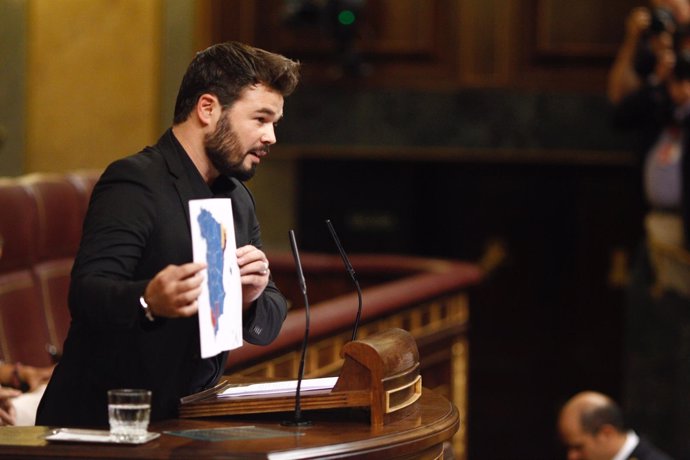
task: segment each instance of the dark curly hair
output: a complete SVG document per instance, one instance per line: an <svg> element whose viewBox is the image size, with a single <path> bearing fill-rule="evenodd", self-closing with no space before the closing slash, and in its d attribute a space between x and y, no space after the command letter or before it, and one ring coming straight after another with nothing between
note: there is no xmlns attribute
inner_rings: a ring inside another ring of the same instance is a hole
<svg viewBox="0 0 690 460"><path fill-rule="evenodd" d="M224 108L230 107L237 99L245 87L261 83L279 92L285 97L292 93L298 84L300 64L281 55L273 53L238 42L227 42L214 45L196 54L189 66L182 80L176 101L173 121L176 125L186 120L202 94L209 93L217 97Z"/></svg>

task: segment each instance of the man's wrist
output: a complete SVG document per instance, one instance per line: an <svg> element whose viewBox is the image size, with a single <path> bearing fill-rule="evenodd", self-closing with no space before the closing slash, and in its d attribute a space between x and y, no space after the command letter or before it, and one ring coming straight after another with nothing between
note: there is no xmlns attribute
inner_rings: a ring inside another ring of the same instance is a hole
<svg viewBox="0 0 690 460"><path fill-rule="evenodd" d="M144 314L147 319L152 322L156 319L155 318L152 313L150 308L143 295L138 299L144 311Z"/></svg>

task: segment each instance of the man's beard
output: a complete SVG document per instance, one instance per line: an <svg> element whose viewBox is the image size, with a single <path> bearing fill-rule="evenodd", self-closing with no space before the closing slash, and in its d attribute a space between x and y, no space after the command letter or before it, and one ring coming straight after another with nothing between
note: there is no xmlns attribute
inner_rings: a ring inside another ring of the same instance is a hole
<svg viewBox="0 0 690 460"><path fill-rule="evenodd" d="M243 164L248 153L243 151L237 134L232 128L227 116L221 116L216 128L214 132L206 135L204 142L206 154L208 158L216 170L222 175L234 177L241 181L246 181L250 179L254 176L256 169L256 164L252 164L248 169ZM233 162L233 158L238 158L237 162Z"/></svg>

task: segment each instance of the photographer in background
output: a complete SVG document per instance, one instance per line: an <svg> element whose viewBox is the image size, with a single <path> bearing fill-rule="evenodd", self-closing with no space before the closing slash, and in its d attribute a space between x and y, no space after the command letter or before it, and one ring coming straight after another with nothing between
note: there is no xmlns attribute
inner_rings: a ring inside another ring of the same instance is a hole
<svg viewBox="0 0 690 460"><path fill-rule="evenodd" d="M632 64L637 87L625 87L615 104L614 122L616 126L636 136L634 145L639 156L642 182L643 199L647 209L644 218L645 237L636 255L628 284L625 323L626 341L624 379L624 404L630 422L648 435L651 440L677 458L690 458L690 322L690 52L687 25L675 23L671 43L664 43L649 65L652 40L662 41L664 33L641 33Z"/></svg>
<svg viewBox="0 0 690 460"><path fill-rule="evenodd" d="M609 74L607 95L611 103L618 104L627 95L640 89L644 84L657 85L665 81L669 76L675 61L674 43L680 41L674 37L690 24L690 2L686 0L650 0L650 8L638 7L631 11L626 21L626 33Z"/></svg>

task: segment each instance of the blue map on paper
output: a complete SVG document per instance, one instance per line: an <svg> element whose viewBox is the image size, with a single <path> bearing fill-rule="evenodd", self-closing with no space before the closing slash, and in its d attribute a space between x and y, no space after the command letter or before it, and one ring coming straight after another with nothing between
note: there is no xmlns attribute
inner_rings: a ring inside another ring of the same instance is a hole
<svg viewBox="0 0 690 460"><path fill-rule="evenodd" d="M215 334L218 334L218 319L223 313L223 309L225 297L225 293L223 281L224 265L224 252L226 244L226 240L224 228L213 216L209 211L202 208L197 218L199 223L202 238L206 241L207 279L211 309L211 320Z"/></svg>
<svg viewBox="0 0 690 460"><path fill-rule="evenodd" d="M206 266L200 273L203 278L198 299L198 316L200 351L202 359L216 356L221 352L241 347L243 343L242 290L240 271L237 260L232 203L229 198L209 198L189 201L190 226L193 257L193 262L202 263Z"/></svg>

